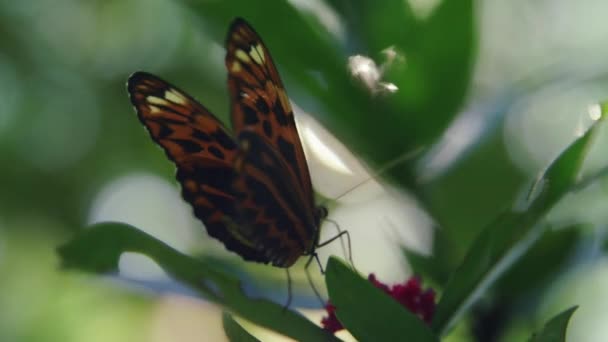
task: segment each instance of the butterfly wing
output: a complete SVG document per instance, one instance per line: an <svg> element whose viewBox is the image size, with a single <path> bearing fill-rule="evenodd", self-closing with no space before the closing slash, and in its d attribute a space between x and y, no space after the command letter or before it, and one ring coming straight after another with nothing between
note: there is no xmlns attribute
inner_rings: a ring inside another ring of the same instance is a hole
<svg viewBox="0 0 608 342"><path fill-rule="evenodd" d="M234 184L238 190L253 197L240 202L240 210L245 213L256 211L264 212L264 223L252 228L252 240L261 245L262 249L269 251L269 257L275 266L288 267L301 255L313 251L318 233L318 223L315 214L313 192L308 168L296 127L292 109L277 70L266 47L257 33L243 19L237 19L231 24L226 43L227 53L225 62L228 70L228 82L232 105L231 116L234 130L242 147L242 154L237 162L240 179Z"/></svg>
<svg viewBox="0 0 608 342"><path fill-rule="evenodd" d="M239 217L243 218L242 226L250 224L248 237L260 250L264 250L265 254L274 266L283 267L289 267L302 255L307 253L313 249L315 241L312 237L316 236L316 228L318 224L313 217L301 203L301 194L294 185L296 181L287 170L288 165L277 151L255 132L243 131L239 136L239 151L235 163L235 169L239 175L235 181L234 186L239 192Z"/></svg>
<svg viewBox="0 0 608 342"><path fill-rule="evenodd" d="M257 33L243 19L237 18L233 22L229 30L226 43L227 52L225 60L228 71L228 83L232 106L231 111L231 116L233 128L237 135L244 130L253 131L277 151L285 163L287 171L293 174L297 185L302 193L301 198L307 208L311 213L314 209L314 195L305 156L299 137L294 118L293 111L276 67L266 47Z"/></svg>
<svg viewBox="0 0 608 342"><path fill-rule="evenodd" d="M233 218L237 216L236 196L233 186L235 176L234 163L237 153L237 144L219 120L198 102L176 87L153 75L142 72L136 72L128 79L128 90L131 101L137 112L139 119L149 132L152 139L163 148L168 158L174 162L177 167L176 179L181 183L183 198L192 205L195 214L204 224L209 234L223 242L226 248L239 254L246 260L267 263L269 259L253 246L252 242L243 235Z"/></svg>

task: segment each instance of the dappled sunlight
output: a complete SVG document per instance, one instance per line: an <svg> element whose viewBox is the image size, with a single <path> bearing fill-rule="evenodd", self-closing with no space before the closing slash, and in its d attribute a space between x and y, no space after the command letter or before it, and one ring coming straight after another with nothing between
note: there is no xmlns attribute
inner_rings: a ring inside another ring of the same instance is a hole
<svg viewBox="0 0 608 342"><path fill-rule="evenodd" d="M596 121L600 119L602 115L602 110L600 104L596 103L588 106L588 114L591 120Z"/></svg>
<svg viewBox="0 0 608 342"><path fill-rule="evenodd" d="M459 115L447 129L437 144L423 157L418 169L419 176L418 181L425 183L431 181L445 172L469 149L477 142L488 127L487 118L484 117L489 107L486 105L479 105L472 108L469 108Z"/></svg>
<svg viewBox="0 0 608 342"><path fill-rule="evenodd" d="M2 341L52 341L90 341L94 342L111 341L147 341L141 337L150 324L148 319L152 305L139 294L126 291L121 286L100 277L94 277L77 272L58 272L59 261L55 251L56 246L63 238L54 232L65 227L56 221L51 221L46 218L29 216L20 220L12 220L8 229L5 219L0 227L0 271L5 275L0 283L0 303L3 318L0 323L0 334Z"/></svg>
<svg viewBox="0 0 608 342"><path fill-rule="evenodd" d="M311 176L313 185L316 191L320 193L327 198L334 199L353 187L370 178L366 170L358 159L334 136L311 116L294 104L295 116Z"/></svg>
<svg viewBox="0 0 608 342"><path fill-rule="evenodd" d="M600 117L601 109L597 103L598 99L605 97L605 92L599 84L589 83L574 87L567 84L555 86L530 95L527 100L520 103L512 109L507 117L503 133L507 149L515 164L528 173L534 174L545 168L548 163L566 146L576 138L582 135ZM608 136L603 128L595 138L596 143L592 145L582 171L583 175L591 173L606 166L605 157L605 147L608 142Z"/></svg>
<svg viewBox="0 0 608 342"><path fill-rule="evenodd" d="M338 223L342 230L348 230L351 237L353 260L358 271L364 274L374 273L385 282L396 282L403 281L410 273L401 248L405 246L422 254L429 254L431 250L432 232L431 219L415 203L412 199L395 191L385 191L363 201L342 204L330 212L330 218ZM330 255L336 255L346 259L339 240L319 249L318 252L323 264ZM336 228L330 223L326 221L323 225L321 232L321 241L325 241L337 234Z"/></svg>
<svg viewBox="0 0 608 342"><path fill-rule="evenodd" d="M38 63L43 65L52 61L71 68L79 68L106 78L129 74L135 70L143 68L158 68L170 61L180 41L180 35L184 29L183 20L178 7L172 2L157 0L140 0L125 2L117 1L101 3L63 0L49 2L36 2L35 5L23 3L13 5L13 15L9 19L19 22L31 19L31 25L20 26L24 28L17 33L21 35L21 40L32 53ZM163 19L158 21L160 15Z"/></svg>
<svg viewBox="0 0 608 342"><path fill-rule="evenodd" d="M180 197L178 187L157 176L145 173L134 173L114 180L105 185L98 193L91 206L88 221L91 225L98 222L115 221L128 223L165 242L177 250L186 251L193 249L197 244L197 237L205 233L196 231L194 227L195 222L190 207Z"/></svg>
<svg viewBox="0 0 608 342"><path fill-rule="evenodd" d="M298 128L310 172L314 190L331 201L344 202L352 202L365 201L385 191L380 183L382 174L378 174L370 170L343 144L337 138L310 115L294 104Z"/></svg>
<svg viewBox="0 0 608 342"><path fill-rule="evenodd" d="M304 139L307 143L310 149L312 154L318 159L326 166L338 172L343 174L352 175L352 171L348 168L338 156L330 150L328 146L322 142L312 129L308 127L304 127Z"/></svg>
<svg viewBox="0 0 608 342"><path fill-rule="evenodd" d="M579 306L569 325L566 341L604 342L608 333L608 327L605 323L608 318L608 313L605 304L608 299L608 259L604 257L598 263L582 265L579 271L559 279L543 299L543 304L539 311L540 318L545 319L558 310L575 305Z"/></svg>
<svg viewBox="0 0 608 342"><path fill-rule="evenodd" d="M382 176L370 173L354 155L329 132L310 116L303 113L296 105L298 125L305 149L313 183L316 191L337 202L337 206L330 208L329 218L336 221L342 230L348 230L351 236L353 258L358 269L364 273L374 272L387 281L402 281L408 274L401 246L429 254L432 234L430 218L416 204L413 200L396 189L380 183ZM339 240L318 250L323 266L330 255L336 255L346 259ZM338 231L330 222L324 222L321 232L321 242L336 235Z"/></svg>
<svg viewBox="0 0 608 342"><path fill-rule="evenodd" d="M606 186L606 181L600 181L576 192L566 195L560 203L548 214L547 221L557 228L574 224L585 224L602 227L608 222L608 196Z"/></svg>
<svg viewBox="0 0 608 342"><path fill-rule="evenodd" d="M346 33L341 18L325 1L319 0L290 0L289 2L291 3L300 10L305 13L309 13L316 17L319 22L331 33L340 40L344 40Z"/></svg>
<svg viewBox="0 0 608 342"><path fill-rule="evenodd" d="M222 326L222 308L214 304L192 298L175 295L166 295L159 300L152 313L149 331L145 334L148 336L146 340L152 342L178 341L185 342L192 342L204 340L211 341L228 341L224 333Z"/></svg>
<svg viewBox="0 0 608 342"><path fill-rule="evenodd" d="M130 280L147 281L170 281L170 277L166 273L154 260L144 255L137 253L132 253L129 252L121 254L118 265L120 275Z"/></svg>

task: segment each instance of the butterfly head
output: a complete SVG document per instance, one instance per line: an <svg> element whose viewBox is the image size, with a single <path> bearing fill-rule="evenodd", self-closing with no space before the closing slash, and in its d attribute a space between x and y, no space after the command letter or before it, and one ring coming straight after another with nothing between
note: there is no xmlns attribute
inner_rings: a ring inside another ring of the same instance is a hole
<svg viewBox="0 0 608 342"><path fill-rule="evenodd" d="M324 206L317 206L315 210L315 217L317 228L320 224L320 221L328 217L328 209Z"/></svg>

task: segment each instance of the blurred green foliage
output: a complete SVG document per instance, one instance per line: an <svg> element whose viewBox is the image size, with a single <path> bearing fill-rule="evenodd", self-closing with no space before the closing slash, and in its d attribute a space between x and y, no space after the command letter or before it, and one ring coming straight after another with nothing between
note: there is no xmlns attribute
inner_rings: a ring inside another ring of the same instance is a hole
<svg viewBox="0 0 608 342"><path fill-rule="evenodd" d="M236 15L246 18L263 37L278 65L290 96L371 166L376 167L423 146L422 156L392 169L386 179L411 193L441 229L431 277L440 286L460 263L479 231L519 198L526 187L555 154L531 171L520 165L512 148L517 139L504 133L510 115L531 107L535 95L551 94L542 102L558 102L560 88L588 91L590 83L595 94L608 94L604 50L585 38L604 33L604 26L577 26L576 36L564 39L561 31L538 40L558 40L557 49L527 55L521 52L541 43L533 40L530 46L516 46L514 42L534 39L517 32L530 28L512 18L549 14L551 7L513 2L513 15L499 34L490 21L497 19L490 2L443 0L424 15L410 2L392 0L383 2L330 0L320 2L316 12L287 1L176 1L162 0L92 1L64 0L53 2L0 2L0 164L2 168L0 203L0 318L0 341L62 341L99 340L131 341L145 338L144 331L154 300L117 286L78 275L57 272L58 261L52 250L88 223L94 198L107 182L135 171L148 170L173 183L173 167L150 141L130 108L124 85L129 74L137 70L151 71L189 91L222 119L227 119L228 109L222 45L228 24ZM585 212L572 219L550 223L550 227L563 230L545 232L523 257L487 295L487 299L462 325L493 327L491 313L499 312L502 324L488 335L497 338L510 334L505 330L537 314L527 300L532 293L540 302L553 281L573 268L581 258L592 263L603 255L579 252L590 248L589 232L597 228ZM483 133L471 135L472 143L436 176L422 183L424 158L460 114L482 108L476 119ZM406 60L387 69L383 80L394 83L400 90L396 95L373 96L347 72L347 57L363 53L381 64L388 58L382 51L390 47ZM553 136L550 121L546 129L536 132L539 144ZM330 30L322 13L337 19L341 31ZM594 203L607 203L605 183ZM560 150L575 138L566 136ZM551 16L537 26L550 25ZM419 267L429 267L420 258Z"/></svg>

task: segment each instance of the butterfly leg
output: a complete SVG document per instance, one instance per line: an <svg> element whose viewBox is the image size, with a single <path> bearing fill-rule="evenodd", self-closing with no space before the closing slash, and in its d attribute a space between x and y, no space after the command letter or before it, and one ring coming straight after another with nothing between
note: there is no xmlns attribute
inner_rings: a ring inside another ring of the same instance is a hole
<svg viewBox="0 0 608 342"><path fill-rule="evenodd" d="M340 242L343 254L345 257L351 253L350 246L349 247L348 254L343 239L340 239ZM326 218L325 220L333 224L338 232L338 234L341 234L342 232L341 228L339 226L336 221L329 219Z"/></svg>
<svg viewBox="0 0 608 342"><path fill-rule="evenodd" d="M352 255L351 240L349 232L345 230L346 231L341 231L337 225L336 223L336 226L338 229L339 233L335 236L317 245L316 248L319 248L327 245L338 239L342 239L343 236L346 236L349 254L348 252L348 260L352 267L356 269L353 262Z"/></svg>
<svg viewBox="0 0 608 342"><path fill-rule="evenodd" d="M329 219L324 219L335 226L339 234L326 241L318 245L317 248L327 245L337 239L340 239L340 245L342 245L342 252L345 256L348 255L348 260L353 268L356 269L355 264L353 261L353 251L351 247L350 240L350 235L347 230L343 231L342 230L336 221ZM346 249L344 246L344 241L342 238L345 234L348 245L348 253L346 253Z"/></svg>
<svg viewBox="0 0 608 342"><path fill-rule="evenodd" d="M292 298L292 281L290 273L288 268L285 268L287 277L288 291L287 301L283 307L283 312L284 312L288 309L291 304Z"/></svg>
<svg viewBox="0 0 608 342"><path fill-rule="evenodd" d="M313 290L313 291L320 302L322 307L325 306L325 303L316 287L315 286L311 276L309 267L311 264L313 259L315 259L316 260L318 264L322 274L324 274L324 271L317 255L317 253L312 253L314 254L311 254L305 265L305 270L306 276L310 286Z"/></svg>

